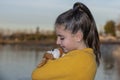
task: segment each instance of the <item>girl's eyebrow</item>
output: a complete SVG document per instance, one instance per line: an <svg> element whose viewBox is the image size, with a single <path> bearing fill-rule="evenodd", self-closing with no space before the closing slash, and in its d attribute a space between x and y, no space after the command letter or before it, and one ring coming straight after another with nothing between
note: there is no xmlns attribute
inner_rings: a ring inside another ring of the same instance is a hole
<svg viewBox="0 0 120 80"><path fill-rule="evenodd" d="M58 35L57 36L62 37L64 36L60 34L56 34Z"/></svg>

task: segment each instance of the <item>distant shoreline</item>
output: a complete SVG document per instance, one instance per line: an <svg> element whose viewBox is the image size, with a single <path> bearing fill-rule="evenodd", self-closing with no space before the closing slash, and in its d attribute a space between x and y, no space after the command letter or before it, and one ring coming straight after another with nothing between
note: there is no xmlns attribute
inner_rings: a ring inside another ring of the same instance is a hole
<svg viewBox="0 0 120 80"><path fill-rule="evenodd" d="M0 44L4 44L2 45L9 44L50 44L48 45L53 44L54 44L55 41L53 40L34 40L22 41L9 40L0 40Z"/></svg>
<svg viewBox="0 0 120 80"><path fill-rule="evenodd" d="M0 41L0 46L7 46L7 45L11 46L15 48L18 48L22 50L28 50L26 49L31 50L36 50L40 51L38 50L42 51L51 50L51 49L56 48L58 47L53 39L52 41L49 40L43 40L41 41L3 41L5 42ZM117 45L115 44L119 45L120 43L120 41L101 41L101 44L106 45L110 45L108 44L113 45Z"/></svg>
<svg viewBox="0 0 120 80"><path fill-rule="evenodd" d="M120 44L120 41L101 41L101 44Z"/></svg>
<svg viewBox="0 0 120 80"><path fill-rule="evenodd" d="M29 45L55 45L55 40L39 40L35 41L37 40L25 41L21 41L7 40L0 40L0 44L3 45L9 44L13 44L22 45L20 44ZM100 41L101 44L120 44L120 41Z"/></svg>
<svg viewBox="0 0 120 80"><path fill-rule="evenodd" d="M0 46L9 46L7 45L14 47L18 47L20 49L25 50L23 49L28 50L26 49L31 50L39 50L37 51L41 50L39 51L43 50L41 51L50 50L54 48L58 47L55 43L55 41L45 40L42 41L18 41L20 42L16 41L17 42L13 41L5 41L1 42L0 40Z"/></svg>

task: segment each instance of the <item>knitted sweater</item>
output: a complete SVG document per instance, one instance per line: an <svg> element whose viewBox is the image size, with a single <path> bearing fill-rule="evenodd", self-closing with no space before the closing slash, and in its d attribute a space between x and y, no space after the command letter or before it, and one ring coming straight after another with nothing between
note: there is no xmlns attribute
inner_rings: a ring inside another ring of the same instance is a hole
<svg viewBox="0 0 120 80"><path fill-rule="evenodd" d="M85 48L87 49L78 50L74 50L67 53L67 54L60 58L55 60L49 60L43 67L37 68L33 71L32 76L32 80L94 80L95 75L97 67L96 63L95 56L92 49L90 48Z"/></svg>

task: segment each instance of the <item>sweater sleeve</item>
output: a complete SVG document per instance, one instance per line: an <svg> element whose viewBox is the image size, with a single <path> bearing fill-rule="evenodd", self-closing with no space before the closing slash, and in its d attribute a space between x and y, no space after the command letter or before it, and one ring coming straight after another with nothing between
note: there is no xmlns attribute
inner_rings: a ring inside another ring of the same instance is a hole
<svg viewBox="0 0 120 80"><path fill-rule="evenodd" d="M96 70L96 66L94 57L91 55L86 54L81 52L80 54L77 50L76 52L73 52L69 53L63 57L55 60L49 60L43 67L37 68L33 71L32 76L32 80L93 80L94 75ZM89 78L90 79L85 79L85 77Z"/></svg>

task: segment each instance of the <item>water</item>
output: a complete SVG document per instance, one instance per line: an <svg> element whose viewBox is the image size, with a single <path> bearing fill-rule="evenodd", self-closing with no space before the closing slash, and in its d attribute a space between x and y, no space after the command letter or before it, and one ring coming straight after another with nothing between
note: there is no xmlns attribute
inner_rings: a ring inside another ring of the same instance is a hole
<svg viewBox="0 0 120 80"><path fill-rule="evenodd" d="M120 61L120 44L102 44L101 47L102 58L101 59L101 63L98 69L95 80L120 80L120 76L119 78L120 74L120 69L119 65L120 67L120 62L117 61Z"/></svg>
<svg viewBox="0 0 120 80"><path fill-rule="evenodd" d="M6 45L4 46L0 45L0 80L31 80L31 76L32 72L40 61L43 55L44 51L39 50L39 48L33 48L34 46L33 47L29 46L25 47L26 46L10 45ZM95 80L120 80L120 58L119 60L120 56L120 45L118 44L103 44L105 45L101 45L101 50L102 54L101 65L100 65L96 74L96 76Z"/></svg>
<svg viewBox="0 0 120 80"><path fill-rule="evenodd" d="M39 50L36 49L35 51L34 49L30 50L26 49L26 50L22 48L22 49L18 46L12 46L12 47L9 45L5 46L0 47L0 80L31 80L31 74L33 70L39 62L43 54L42 53L44 52L40 52Z"/></svg>

